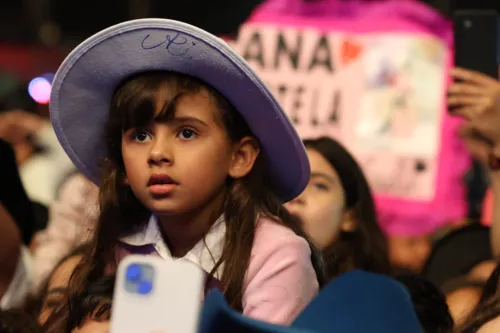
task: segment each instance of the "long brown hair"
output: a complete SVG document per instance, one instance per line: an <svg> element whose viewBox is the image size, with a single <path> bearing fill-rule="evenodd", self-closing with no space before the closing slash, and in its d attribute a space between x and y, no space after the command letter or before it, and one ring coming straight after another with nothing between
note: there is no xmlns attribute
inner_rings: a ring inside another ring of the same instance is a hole
<svg viewBox="0 0 500 333"><path fill-rule="evenodd" d="M216 91L197 79L183 75L170 72L144 72L127 80L118 87L112 99L106 133L108 156L103 162L103 173L100 191L100 214L97 228L90 250L75 271L70 282L71 299L78 299L86 288L105 274L105 269L114 262L114 253L117 240L122 236L136 232L145 226L151 214L136 198L125 182L125 170L121 152L121 143L122 133L128 129L145 125L153 120L166 119L174 114L176 103L182 95L196 93L203 89L207 90L215 102L230 140L234 142L252 134L245 121L228 101ZM226 226L226 234L222 257L215 265L212 274L224 262L224 268L221 280L223 292L229 304L238 311L242 311L242 291L244 278L249 262L258 216L262 215L290 228L298 235L307 238L297 222L283 207L281 201L271 186L272 182L267 179L264 156L260 154L251 172L242 179L228 179L226 195L223 210ZM79 322L80 318L71 318L71 307L57 314L63 318L58 322L66 327L66 331L70 330L73 322ZM319 256L310 242L311 250L311 257L320 285L324 282ZM157 112L156 94L160 89L169 95L161 111Z"/></svg>
<svg viewBox="0 0 500 333"><path fill-rule="evenodd" d="M326 137L322 137L317 139L304 141L305 146L318 152L326 159L337 172L342 185L346 203L346 210L350 210L357 225L355 230L351 232L340 230L336 240L332 244L322 251L328 279L332 279L348 270L361 269L378 273L392 275L392 271L389 259L387 240L379 226L373 198L369 185L359 165L351 154L339 143L333 139Z"/></svg>

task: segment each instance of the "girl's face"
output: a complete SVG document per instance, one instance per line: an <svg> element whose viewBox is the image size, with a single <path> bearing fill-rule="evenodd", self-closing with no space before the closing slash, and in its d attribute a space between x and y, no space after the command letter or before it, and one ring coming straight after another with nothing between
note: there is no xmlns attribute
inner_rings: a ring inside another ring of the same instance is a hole
<svg viewBox="0 0 500 333"><path fill-rule="evenodd" d="M292 214L300 219L306 232L311 238L315 245L321 250L332 244L338 234L341 223L344 221L345 199L343 188L338 175L336 171L326 159L318 152L312 149L307 149L307 152L311 166L311 177L308 185L304 191L294 200L285 205Z"/></svg>
<svg viewBox="0 0 500 333"><path fill-rule="evenodd" d="M258 153L258 148L252 138L247 137L238 142L232 142L227 135L220 113L208 91L202 88L201 92L183 95L176 103L175 114L162 121L153 121L143 128L131 128L122 135L122 155L126 172L126 180L135 195L143 205L158 216L192 218L193 212L205 212L207 207L220 206L222 201L227 177L243 178L252 168ZM163 106L162 97L158 96L158 110Z"/></svg>

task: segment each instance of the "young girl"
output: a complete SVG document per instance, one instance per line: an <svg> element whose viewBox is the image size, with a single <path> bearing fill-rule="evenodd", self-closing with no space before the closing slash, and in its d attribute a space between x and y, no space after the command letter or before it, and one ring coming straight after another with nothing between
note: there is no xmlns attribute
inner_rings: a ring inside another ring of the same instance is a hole
<svg viewBox="0 0 500 333"><path fill-rule="evenodd" d="M391 270L388 256L387 241L378 224L373 200L369 186L360 167L348 151L335 140L325 137L314 140L308 140L304 141L311 165L311 179L305 191L286 205L289 211L300 219L307 233L322 252L324 257L328 278L332 279L349 270L360 269L379 273L390 274Z"/></svg>
<svg viewBox="0 0 500 333"><path fill-rule="evenodd" d="M290 323L317 292L321 278L315 255L300 229L281 204L302 192L309 178L309 166L303 145L288 119L267 88L244 61L223 41L197 28L175 21L159 19L144 19L124 23L107 29L84 42L64 61L55 78L51 100L51 118L60 141L75 165L90 179L100 183L100 216L92 248L75 270L69 285L73 299L78 299L89 285L113 270L120 258L130 253L158 255L166 259L178 258L196 263L207 272L210 284L221 288L231 306L249 316L265 321L284 324Z"/></svg>

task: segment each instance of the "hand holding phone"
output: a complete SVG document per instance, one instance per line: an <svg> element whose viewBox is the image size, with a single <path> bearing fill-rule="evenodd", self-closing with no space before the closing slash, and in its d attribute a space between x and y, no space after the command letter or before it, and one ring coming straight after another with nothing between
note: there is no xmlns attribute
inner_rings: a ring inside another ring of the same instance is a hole
<svg viewBox="0 0 500 333"><path fill-rule="evenodd" d="M115 291L113 301L110 333L194 333L198 331L199 320L202 304L202 298L206 273L196 265L182 260L166 260L159 257L131 255L121 261L117 271Z"/></svg>
<svg viewBox="0 0 500 333"><path fill-rule="evenodd" d="M460 116L468 120L460 129L460 135L463 139L468 149L475 158L490 166L492 160L496 161L500 156L500 82L497 80L479 72L460 68L455 68L451 72L455 82L449 87L448 94L448 105L453 115Z"/></svg>
<svg viewBox="0 0 500 333"><path fill-rule="evenodd" d="M470 120L477 118L477 116L496 112L500 113L500 82L496 79L479 72L473 70L461 68L455 68L450 71L454 81L448 90L448 106L453 108L453 113Z"/></svg>

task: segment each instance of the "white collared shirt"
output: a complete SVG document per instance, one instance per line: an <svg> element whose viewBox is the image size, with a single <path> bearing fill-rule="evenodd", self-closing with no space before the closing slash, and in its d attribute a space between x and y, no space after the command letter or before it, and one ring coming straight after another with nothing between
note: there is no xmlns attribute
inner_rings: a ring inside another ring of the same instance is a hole
<svg viewBox="0 0 500 333"><path fill-rule="evenodd" d="M132 246L139 246L152 245L156 251L163 259L170 260L187 260L201 267L205 272L210 273L222 256L226 228L223 215L217 219L203 239L201 239L183 258L173 258L169 249L162 236L160 231L157 217L152 214L146 227L141 231L132 235L122 237L119 241ZM225 265L221 264L218 268L214 275L215 278L220 279Z"/></svg>

